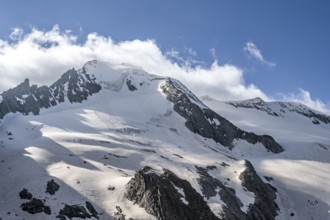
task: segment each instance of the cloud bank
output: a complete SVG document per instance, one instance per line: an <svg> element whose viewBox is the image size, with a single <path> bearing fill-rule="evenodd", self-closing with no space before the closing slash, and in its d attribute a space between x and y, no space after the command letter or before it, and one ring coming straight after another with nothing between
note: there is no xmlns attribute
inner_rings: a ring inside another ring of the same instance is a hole
<svg viewBox="0 0 330 220"><path fill-rule="evenodd" d="M7 40L0 39L0 94L4 91L15 86L26 78L29 78L32 84L43 85L49 85L59 78L59 76L67 70L73 67L77 69L81 68L87 61L95 59L108 62L114 64L128 63L143 69L152 74L172 77L181 81L198 96L208 95L219 100L240 100L258 97L268 100L273 100L253 84L246 84L244 80L244 74L241 69L233 65L227 64L221 65L215 60L211 65L207 65L203 62L196 60L197 53L192 48L187 48L185 52L189 54L188 58L183 58L178 51L174 50L163 52L154 40L138 40L114 42L110 37L101 36L96 33L90 33L83 42L78 43L78 37L69 30L62 31L56 24L51 30L45 31L34 29L26 33L21 29L15 27ZM318 100L314 101L305 96L293 95L285 97L301 101L309 106L324 107L323 103ZM211 49L211 53L215 56L215 51Z"/></svg>
<svg viewBox="0 0 330 220"><path fill-rule="evenodd" d="M265 60L261 52L253 42L247 42L244 48L244 50L247 54L261 63L267 66L271 67L275 67L276 65L275 63Z"/></svg>
<svg viewBox="0 0 330 220"><path fill-rule="evenodd" d="M229 64L219 65L215 60L212 65L206 66L202 62L195 60L196 52L188 47L186 52L190 55L187 59L180 56L179 52L174 50L162 52L154 40L139 40L115 42L109 37L102 36L95 33L88 34L84 42L78 43L77 37L68 30L62 31L56 24L51 30L43 31L37 29L33 29L28 33L23 33L23 30L17 28L13 29L9 40L0 40L0 76L2 80L0 82L0 93L5 90L16 85L21 82L26 78L30 79L31 83L41 85L45 84L48 85L53 82L64 72L71 67L80 68L88 61L94 59L100 60L116 64L127 63L141 68L150 73L158 75L174 77L180 80L189 88L198 95L203 95L207 94L220 100L234 100L252 98L258 96L268 100L268 98L262 91L252 84L247 85L244 81L243 71L239 68Z"/></svg>

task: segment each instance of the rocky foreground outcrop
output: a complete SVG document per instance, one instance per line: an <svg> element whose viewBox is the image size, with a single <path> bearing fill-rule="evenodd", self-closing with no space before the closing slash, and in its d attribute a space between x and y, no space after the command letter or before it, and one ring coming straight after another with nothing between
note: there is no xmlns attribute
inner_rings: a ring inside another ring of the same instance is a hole
<svg viewBox="0 0 330 220"><path fill-rule="evenodd" d="M208 168L196 167L197 173L201 176L198 180L202 190L203 196L198 193L191 185L188 181L180 178L170 171L165 169L163 173L158 172L149 167L145 167L138 171L126 186L126 198L142 207L150 214L161 220L195 220L206 219L210 220L214 219L241 220L273 220L277 214L278 207L275 201L276 198L275 189L271 186L263 182L257 174L250 162L246 161L245 164L246 168L239 176L242 182L243 187L247 190L254 193L255 197L255 202L249 206L247 212L243 212L240 208L244 205L236 195L234 189L227 187L219 180L214 178L208 173ZM217 217L211 210L206 201L211 197L216 196L217 192L224 203L222 213L217 213L222 217Z"/></svg>
<svg viewBox="0 0 330 220"><path fill-rule="evenodd" d="M142 207L145 208L146 212L157 217L157 219L166 220L196 220L203 219L214 220L218 219L212 212L200 194L198 194L188 181L179 178L169 170L164 170L164 174L157 174L151 167L144 167L136 173L126 186L126 197L130 200Z"/></svg>
<svg viewBox="0 0 330 220"><path fill-rule="evenodd" d="M247 219L264 220L268 220L275 219L275 217L279 208L275 201L276 197L276 188L275 188L269 184L265 184L257 174L253 166L249 161L245 160L246 169L240 174L239 178L242 182L242 185L249 191L255 193L255 203L251 206L249 208L247 215Z"/></svg>

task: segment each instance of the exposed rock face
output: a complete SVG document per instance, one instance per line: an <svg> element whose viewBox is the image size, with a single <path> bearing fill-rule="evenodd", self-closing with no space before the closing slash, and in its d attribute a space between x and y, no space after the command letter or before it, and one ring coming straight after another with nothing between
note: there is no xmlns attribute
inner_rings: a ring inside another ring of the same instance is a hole
<svg viewBox="0 0 330 220"><path fill-rule="evenodd" d="M59 184L57 184L53 179L47 182L46 193L51 194L49 195L54 195L59 189L60 188Z"/></svg>
<svg viewBox="0 0 330 220"><path fill-rule="evenodd" d="M126 82L127 86L130 91L134 91L138 89L132 84L132 83L130 79L127 79Z"/></svg>
<svg viewBox="0 0 330 220"><path fill-rule="evenodd" d="M0 103L0 118L3 118L7 114L11 112L15 113L19 112L25 115L31 113L35 115L39 114L41 108L48 108L57 104L65 101L65 96L72 103L81 102L91 95L100 91L101 87L95 80L95 78L83 71L79 72L74 69L71 69L62 75L61 78L49 87L45 86L39 87L35 85L30 86L29 80L27 79L16 87L4 92L1 94L2 100Z"/></svg>
<svg viewBox="0 0 330 220"><path fill-rule="evenodd" d="M297 103L277 102L266 102L264 101L260 98L254 98L256 99L243 100L245 101L227 102L227 103L237 108L253 108L258 110L263 111L270 115L274 116L285 117L286 112L291 112L299 114L311 119L311 122L315 124L320 124L320 122L322 122L326 124L330 124L330 116L323 114L311 109L306 106L302 104Z"/></svg>
<svg viewBox="0 0 330 220"><path fill-rule="evenodd" d="M204 168L196 166L197 171L200 175L199 183L201 187L203 194L207 199L214 196L218 193L220 197L225 204L223 208L222 218L230 220L273 220L277 214L278 207L275 202L276 196L274 188L270 185L263 182L257 174L254 169L252 165L249 161L245 161L246 169L241 173L239 177L242 182L242 185L248 190L254 193L255 197L255 202L249 206L247 213L244 212L240 209L243 205L239 198L236 195L234 189L227 187L219 180L212 177L208 172L208 168ZM218 192L215 190L220 189Z"/></svg>
<svg viewBox="0 0 330 220"><path fill-rule="evenodd" d="M22 210L27 212L31 214L34 214L43 212L49 215L51 214L51 211L49 206L45 206L43 201L39 199L34 198L27 202L22 204L21 206Z"/></svg>
<svg viewBox="0 0 330 220"><path fill-rule="evenodd" d="M78 102L80 103L84 100L89 96L100 91L102 87L96 82L94 77L86 73L84 70L80 73L73 68L62 75L60 79L50 86L51 91L53 91L53 97L60 102L64 102L64 97L67 96L68 100L72 103Z"/></svg>
<svg viewBox="0 0 330 220"><path fill-rule="evenodd" d="M126 186L126 197L130 200L142 207L150 214L155 216L159 219L163 220L172 219L218 219L211 210L201 195L197 193L195 189L185 180L179 178L169 170L165 170L161 175L149 167L144 167L136 173ZM210 168L205 168L196 166L197 172L200 176L198 180L201 187L202 192L206 199L216 196L218 194L225 205L222 206L224 212L220 213L221 219L236 220L273 220L277 214L278 207L275 201L276 197L275 190L272 186L263 182L257 174L250 162L245 161L246 169L241 173L239 177L242 182L242 186L255 194L255 202L250 205L246 213L241 210L243 204L237 196L235 190L226 186L219 180L212 177L208 172Z"/></svg>
<svg viewBox="0 0 330 220"><path fill-rule="evenodd" d="M253 144L260 143L269 150L274 153L278 153L283 151L282 146L277 143L271 136L265 135L260 136L250 132L246 132L236 127L230 122L213 111L206 106L195 96L177 80L168 78L161 87L164 94L166 94L168 100L174 104L174 110L179 114L186 119L185 125L191 131L207 138L210 138L219 143L230 148L234 147L232 142L236 139L242 139Z"/></svg>
<svg viewBox="0 0 330 220"><path fill-rule="evenodd" d="M87 201L86 204L86 208L84 206L78 205L69 205L65 204L64 208L60 210L59 215L55 217L61 219L65 220L67 216L69 219L76 218L82 219L91 218L93 217L98 219L98 214L97 212L90 202Z"/></svg>
<svg viewBox="0 0 330 220"><path fill-rule="evenodd" d="M147 213L155 216L161 220L194 220L205 219L212 220L218 219L209 208L201 195L197 193L195 189L185 180L180 179L169 170L164 170L164 173L159 175L149 167L144 167L136 173L126 186L126 197L130 200L138 204L145 209Z"/></svg>
<svg viewBox="0 0 330 220"><path fill-rule="evenodd" d="M203 195L208 199L217 195L217 192L218 193L223 202L227 205L223 206L223 211L222 216L224 219L237 220L246 220L248 219L246 215L246 213L242 212L240 208L244 205L242 203L236 195L234 189L227 187L219 180L214 178L208 173L208 169L196 166L197 171L200 176L198 180L199 184L200 184ZM218 192L217 191L217 189L221 189Z"/></svg>
<svg viewBox="0 0 330 220"><path fill-rule="evenodd" d="M86 201L85 206L81 205L72 205L64 204L64 207L60 210L58 215L55 217L62 220L66 220L67 218L71 219L77 217L75 218L84 219L93 217L99 220L98 213L90 201ZM43 212L49 215L51 214L51 207L44 204L50 199L47 197L44 199L40 199L34 198L32 194L25 188L19 193L20 198L25 200L29 200L29 201L21 204L22 210L27 212L31 214L35 214ZM53 179L47 182L46 194L54 195L59 189L60 187ZM54 199L57 200L58 198Z"/></svg>
<svg viewBox="0 0 330 220"><path fill-rule="evenodd" d="M116 206L116 207L117 212L114 213L114 217L113 215L114 220L125 220L126 218L122 210L119 206Z"/></svg>
<svg viewBox="0 0 330 220"><path fill-rule="evenodd" d="M24 188L19 194L20 198L22 199L31 200L33 196L28 190Z"/></svg>
<svg viewBox="0 0 330 220"><path fill-rule="evenodd" d="M275 193L276 189L269 184L264 183L257 174L251 163L249 161L245 160L246 169L240 174L239 178L242 182L242 185L248 190L255 194L255 203L251 206L249 208L247 215L248 219L263 220L271 220L275 218L279 209L277 204L275 203L276 195Z"/></svg>
<svg viewBox="0 0 330 220"><path fill-rule="evenodd" d="M34 114L39 114L40 108L39 104L36 99L30 91L30 90L35 91L35 87L30 87L28 78L25 81L14 88L4 92L1 94L2 98L2 102L0 104L0 118L3 118L3 116L11 112L20 112L24 114L29 114L27 113L32 112Z"/></svg>
<svg viewBox="0 0 330 220"><path fill-rule="evenodd" d="M87 210L91 213L92 216L98 219L98 213L94 207L90 202L86 201L86 206Z"/></svg>

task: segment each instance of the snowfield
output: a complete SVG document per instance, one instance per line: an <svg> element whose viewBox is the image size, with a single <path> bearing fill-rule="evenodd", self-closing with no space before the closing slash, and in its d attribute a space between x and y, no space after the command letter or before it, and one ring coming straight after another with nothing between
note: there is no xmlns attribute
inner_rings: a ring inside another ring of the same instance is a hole
<svg viewBox="0 0 330 220"><path fill-rule="evenodd" d="M330 219L330 134L330 125L322 123L318 125L312 123L308 118L289 112L282 117L276 117L255 109L237 108L229 104L211 99L201 99L203 103L240 128L260 134L271 134L285 149L283 153L275 154L269 152L260 144L253 145L243 140L237 140L232 150L188 130L182 117L173 110L173 104L167 100L160 88L164 78L148 74L143 71L125 65L112 67L105 63L93 61L86 64L82 71L91 72L102 86L102 90L81 103L72 103L68 101L48 109L44 109L36 116L10 113L1 120L0 131L0 219L55 219L65 204L74 205L84 205L86 201L92 203L99 215L99 219L113 219L119 205L127 219L157 219L142 208L125 198L125 186L138 170L144 166L149 166L161 174L164 168L170 170L180 178L188 181L198 193L202 194L202 189L198 181L200 177L196 171L196 167L211 167L209 174L234 190L242 204L241 211L247 212L249 205L255 202L255 195L243 187L238 175L245 169L244 159L251 161L262 179L277 188L277 201L280 211L276 219L317 219L321 220ZM20 198L19 194L25 187L35 198L43 200L51 209L51 215L45 213L29 214L21 209L21 205L28 201ZM204 199L216 216L221 217L224 203L218 195ZM47 181L53 180L61 186L54 196L46 192ZM182 189L173 184L181 196L182 203L187 204L186 196ZM212 122L220 126L219 121Z"/></svg>
<svg viewBox="0 0 330 220"><path fill-rule="evenodd" d="M279 201L281 212L277 219L330 219L330 190L328 186L330 182L330 124L313 124L311 119L303 116L291 111L287 111L280 116L274 116L254 108L237 108L227 103L205 97L201 100L212 109L232 122L237 126L243 129L254 132L258 134L265 133L272 135L286 150L279 154L265 156L251 155L244 155L244 157L251 161L258 172L260 176L266 176L274 178L270 183L278 189ZM270 103L271 111L277 111L279 106L275 103ZM295 104L299 108L302 106Z"/></svg>

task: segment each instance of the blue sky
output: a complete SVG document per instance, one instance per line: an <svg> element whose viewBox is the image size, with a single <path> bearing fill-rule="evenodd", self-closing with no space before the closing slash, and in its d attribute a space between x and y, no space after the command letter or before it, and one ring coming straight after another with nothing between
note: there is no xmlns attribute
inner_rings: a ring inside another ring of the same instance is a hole
<svg viewBox="0 0 330 220"><path fill-rule="evenodd" d="M162 52L175 51L184 59L206 66L210 66L216 59L220 65L228 64L236 67L243 71L244 83L248 85L253 84L269 97L277 99L303 99L303 92L308 92L315 102L318 98L328 109L330 102L330 95L328 87L330 80L330 1L325 0L311 1L294 0L286 1L237 0L231 1L212 0L208 1L157 1L153 0L137 1L126 1L97 0L93 1L69 0L46 1L42 0L9 0L0 2L0 39L7 42L11 42L9 37L15 28L19 28L28 34L33 27L43 31L49 31L57 24L61 30L72 30L72 34L78 37L76 44L85 42L88 34L95 32L102 36L109 37L115 42L153 39Z"/></svg>

